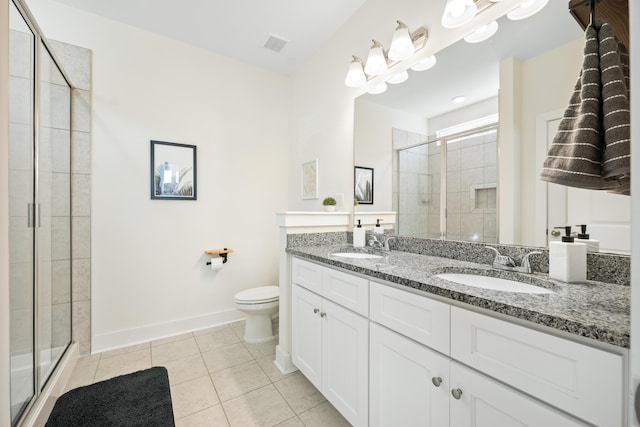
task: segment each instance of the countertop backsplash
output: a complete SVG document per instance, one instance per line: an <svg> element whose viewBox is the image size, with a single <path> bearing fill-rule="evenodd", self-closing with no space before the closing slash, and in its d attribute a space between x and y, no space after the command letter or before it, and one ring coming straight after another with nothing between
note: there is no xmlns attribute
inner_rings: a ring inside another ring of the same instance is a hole
<svg viewBox="0 0 640 427"><path fill-rule="evenodd" d="M399 236L395 237L390 243L390 248L394 250L489 265L493 262L494 254L484 246L492 246L499 250L501 254L511 256L519 265L525 254L534 251L541 251L542 254L532 256L530 260L532 266L536 272L548 273L549 267L548 248L512 245L492 244ZM594 253L587 253L587 280L630 286L630 257L625 255ZM292 247L324 245L352 244L352 232L328 232L326 233L311 233L291 234L287 235L287 247ZM393 231L386 230L387 234L393 235ZM370 232L367 232L368 241Z"/></svg>

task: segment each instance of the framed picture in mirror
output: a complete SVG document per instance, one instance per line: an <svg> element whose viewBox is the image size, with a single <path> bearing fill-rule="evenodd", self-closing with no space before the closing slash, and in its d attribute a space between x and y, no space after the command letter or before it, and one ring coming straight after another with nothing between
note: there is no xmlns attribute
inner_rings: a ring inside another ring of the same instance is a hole
<svg viewBox="0 0 640 427"><path fill-rule="evenodd" d="M302 195L302 200L313 199L318 199L318 160L316 159L302 164L301 169Z"/></svg>
<svg viewBox="0 0 640 427"><path fill-rule="evenodd" d="M373 204L374 190L374 169L366 167L356 166L354 168L354 196L358 203L359 204Z"/></svg>

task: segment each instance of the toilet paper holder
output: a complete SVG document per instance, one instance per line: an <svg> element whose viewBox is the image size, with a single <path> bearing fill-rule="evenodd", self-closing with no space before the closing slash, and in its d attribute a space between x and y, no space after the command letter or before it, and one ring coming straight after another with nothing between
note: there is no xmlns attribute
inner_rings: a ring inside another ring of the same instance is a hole
<svg viewBox="0 0 640 427"><path fill-rule="evenodd" d="M218 255L223 258L223 264L227 262L228 260L228 254L235 252L232 249L224 248L223 249L205 250L205 254L210 255ZM211 265L211 261L210 261L205 264L207 265Z"/></svg>

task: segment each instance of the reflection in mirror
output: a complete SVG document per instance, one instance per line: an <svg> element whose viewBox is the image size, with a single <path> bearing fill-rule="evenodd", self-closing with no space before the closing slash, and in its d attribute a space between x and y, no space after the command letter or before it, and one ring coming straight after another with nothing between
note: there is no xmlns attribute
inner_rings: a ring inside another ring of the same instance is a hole
<svg viewBox="0 0 640 427"><path fill-rule="evenodd" d="M567 105L582 63L583 32L568 12L565 2L551 2L537 15L522 21L511 21L504 17L500 19L498 32L489 40L474 45L460 41L437 53L436 66L426 71L409 71L409 80L399 85L389 85L387 92L376 95L366 94L355 100L354 135L354 157L356 165L375 168L375 205L357 207L358 212L397 211L397 234L414 236L537 246L545 246L556 237L546 232L556 226L567 225L587 224L591 239L598 239L603 252L629 253L630 198L609 193L567 188L555 188L539 179L548 143ZM466 100L458 104L451 102L457 96L464 96Z"/></svg>

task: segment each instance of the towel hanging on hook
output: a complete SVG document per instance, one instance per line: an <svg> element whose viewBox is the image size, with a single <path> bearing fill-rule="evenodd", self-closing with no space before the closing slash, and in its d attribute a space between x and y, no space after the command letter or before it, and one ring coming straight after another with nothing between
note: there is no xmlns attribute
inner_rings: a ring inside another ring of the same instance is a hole
<svg viewBox="0 0 640 427"><path fill-rule="evenodd" d="M628 65L628 53L623 45L618 44L612 28L606 23L598 22L595 27L587 26L583 64L580 76L546 158L541 176L542 180L562 185L595 190L606 190L621 194L630 194L630 125Z"/></svg>

